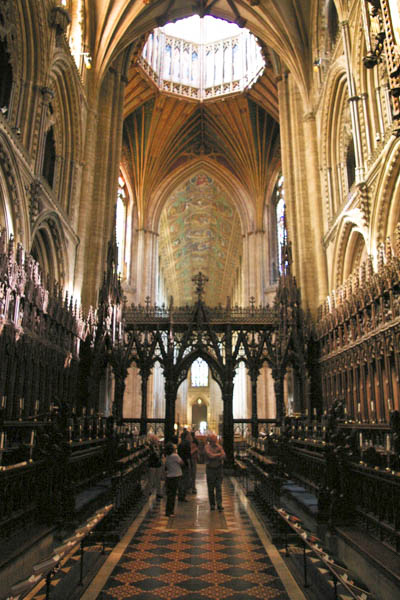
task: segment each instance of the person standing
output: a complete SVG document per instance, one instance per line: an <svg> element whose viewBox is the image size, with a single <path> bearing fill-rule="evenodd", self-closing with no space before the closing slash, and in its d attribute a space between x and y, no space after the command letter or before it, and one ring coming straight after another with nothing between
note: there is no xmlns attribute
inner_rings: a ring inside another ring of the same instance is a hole
<svg viewBox="0 0 400 600"><path fill-rule="evenodd" d="M162 497L161 485L162 464L161 451L158 437L154 434L149 435L149 463L148 461L149 469L149 483L150 493L155 491L158 498Z"/></svg>
<svg viewBox="0 0 400 600"><path fill-rule="evenodd" d="M191 466L191 436L189 432L185 429L181 434L181 441L178 447L178 454L183 461L182 470L182 477L179 483L178 500L182 502L187 502L186 495L189 488L190 490L191 480L190 472Z"/></svg>
<svg viewBox="0 0 400 600"><path fill-rule="evenodd" d="M168 442L165 446L165 453L166 457L165 462L165 471L166 477L165 482L166 494L167 498L166 503L166 516L171 517L175 516L174 512L175 508L175 502L179 484L182 477L182 468L183 462L177 453L176 447L172 442Z"/></svg>
<svg viewBox="0 0 400 600"><path fill-rule="evenodd" d="M205 455L206 471L206 475L210 508L211 510L215 510L216 504L219 511L223 511L222 500L223 465L226 455L224 450L218 442L218 437L214 434L210 434L204 449Z"/></svg>
<svg viewBox="0 0 400 600"><path fill-rule="evenodd" d="M196 484L197 467L199 451L199 443L196 437L194 432L192 432L191 437L192 437L191 444L191 490L193 494L197 493Z"/></svg>

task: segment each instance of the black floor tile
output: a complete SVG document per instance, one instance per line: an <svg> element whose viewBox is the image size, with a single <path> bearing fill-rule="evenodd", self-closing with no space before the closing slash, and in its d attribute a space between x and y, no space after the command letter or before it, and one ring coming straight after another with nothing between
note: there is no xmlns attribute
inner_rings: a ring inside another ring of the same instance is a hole
<svg viewBox="0 0 400 600"><path fill-rule="evenodd" d="M211 570L200 566L194 566L179 570L180 575L181 574L186 575L193 577L200 577L204 575L208 574L212 572Z"/></svg>
<svg viewBox="0 0 400 600"><path fill-rule="evenodd" d="M233 579L229 581L226 581L223 585L223 586L231 589L236 591L240 591L242 592L248 590L257 586L257 584L249 581L238 579Z"/></svg>
<svg viewBox="0 0 400 600"><path fill-rule="evenodd" d="M232 577L242 577L242 576L250 574L252 572L248 569L245 569L239 566L232 566L228 568L220 571L219 570L220 573L228 575Z"/></svg>
<svg viewBox="0 0 400 600"><path fill-rule="evenodd" d="M158 579L149 578L141 581L134 581L130 584L132 587L136 587L146 591L153 591L164 587L168 585L167 583Z"/></svg>
<svg viewBox="0 0 400 600"><path fill-rule="evenodd" d="M192 579L177 583L177 586L189 591L198 591L203 590L211 586L212 584L201 580L199 579Z"/></svg>
<svg viewBox="0 0 400 600"><path fill-rule="evenodd" d="M138 573L149 576L158 577L161 575L165 574L170 572L171 571L167 568L159 566L150 566L152 567L147 567L143 569L138 569Z"/></svg>

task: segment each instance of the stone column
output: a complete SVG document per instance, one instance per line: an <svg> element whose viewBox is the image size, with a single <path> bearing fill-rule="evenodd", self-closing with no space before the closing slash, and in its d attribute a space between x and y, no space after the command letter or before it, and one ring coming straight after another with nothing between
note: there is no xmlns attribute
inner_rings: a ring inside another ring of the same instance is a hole
<svg viewBox="0 0 400 600"><path fill-rule="evenodd" d="M288 74L279 81L278 90L281 118L282 169L283 170L288 234L293 246L293 268L302 292L304 304L315 310L326 296L328 287L326 257L322 244L323 232L323 221L321 197L320 168L318 157L316 119L312 112L305 113L304 101L296 84Z"/></svg>
<svg viewBox="0 0 400 600"><path fill-rule="evenodd" d="M247 306L251 297L255 297L255 305L264 304L264 293L269 283L269 271L268 267L269 259L269 250L267 237L265 231L250 232L244 237L243 244L243 282L244 296L242 299L242 305Z"/></svg>
<svg viewBox="0 0 400 600"><path fill-rule="evenodd" d="M82 300L85 305L96 304L98 290L102 280L108 241L111 237L115 210L122 141L123 103L126 79L121 72L122 66L119 70L110 68L104 79L100 90L96 90L96 82L92 82L88 94L89 101L93 98L89 112L86 131L85 156L86 162L82 179L81 200L78 225L78 234L81 241L78 251L76 266L75 289L82 289ZM120 61L121 66L123 57Z"/></svg>
<svg viewBox="0 0 400 600"><path fill-rule="evenodd" d="M134 233L136 240L132 246L130 279L131 287L134 291L132 301L136 303L144 303L147 296L154 302L156 297L156 288L158 268L158 234L152 231L144 229L140 229Z"/></svg>

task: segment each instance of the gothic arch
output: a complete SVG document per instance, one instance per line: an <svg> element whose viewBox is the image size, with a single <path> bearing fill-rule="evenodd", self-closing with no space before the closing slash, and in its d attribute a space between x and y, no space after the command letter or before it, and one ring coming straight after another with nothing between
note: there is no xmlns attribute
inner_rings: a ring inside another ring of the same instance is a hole
<svg viewBox="0 0 400 600"><path fill-rule="evenodd" d="M374 153L380 141L381 132L380 119L385 122L385 128L389 123L389 116L386 109L386 102L383 102L383 92L380 90L381 98L381 106L378 110L377 99L377 91L381 89L382 82L387 77L385 61L380 62L373 68L366 68L363 60L367 53L365 38L363 34L358 34L357 28L355 28L352 42L355 50L353 54L353 70L357 94L360 99L358 103L361 133L362 150L365 164L374 160ZM359 6L356 13L358 22L362 23L362 18ZM379 114L381 109L382 115Z"/></svg>
<svg viewBox="0 0 400 600"><path fill-rule="evenodd" d="M131 219L131 223L132 231L138 227L139 218L138 213L138 207L137 203L135 199L134 189L132 183L130 166L127 163L126 157L122 154L121 160L120 169L123 175L126 187L127 187L129 199Z"/></svg>
<svg viewBox="0 0 400 600"><path fill-rule="evenodd" d="M35 225L32 235L31 253L40 265L42 276L45 282L49 277L51 281L57 281L62 288L65 285L66 275L68 271L66 246L63 231L56 213L46 212L41 215L41 217Z"/></svg>
<svg viewBox="0 0 400 600"><path fill-rule="evenodd" d="M70 58L61 50L56 55L50 74L51 87L54 92L54 98L51 102L54 110L54 128L57 160L55 178L53 188L61 201L65 199L73 202L77 189L77 166L82 162L82 122L79 86L77 75ZM68 215L73 214L77 207L64 203L63 208Z"/></svg>
<svg viewBox="0 0 400 600"><path fill-rule="evenodd" d="M330 276L332 283L332 287L339 288L353 271L359 267L362 262L368 256L368 247L364 232L359 223L356 222L355 215L349 215L343 219L337 233L337 244L335 250L332 272Z"/></svg>
<svg viewBox="0 0 400 600"><path fill-rule="evenodd" d="M17 241L21 243L25 248L28 247L30 241L28 211L24 185L19 175L19 170L14 155L7 138L0 131L0 213L3 212L3 217L0 216L0 222L6 227L8 234L13 234Z"/></svg>
<svg viewBox="0 0 400 600"><path fill-rule="evenodd" d="M202 358L208 365L210 369L213 379L218 383L222 391L223 373L222 375L220 366L213 356L206 352L196 349L186 354L181 363L180 374L182 377L185 373L185 377L181 379L178 375L178 377L182 382L187 377L189 370L193 362L198 358Z"/></svg>
<svg viewBox="0 0 400 600"><path fill-rule="evenodd" d="M312 44L314 57L323 57L328 60L332 55L338 41L339 35L339 14L336 5L335 0L320 0L313 3L313 15L312 19L313 25L313 37ZM337 18L337 27L336 36L333 30L334 26L333 20L335 16L335 11Z"/></svg>
<svg viewBox="0 0 400 600"><path fill-rule="evenodd" d="M322 121L323 125L321 138L324 142L320 150L321 164L327 169L331 169L332 189L332 204L333 214L331 214L331 207L326 206L327 220L335 214L342 203L345 190L343 174L346 161L346 153L351 136L351 130L349 122L348 105L348 95L347 82L344 59L341 57L332 67L323 100ZM329 199L328 184L326 178L324 183L325 197Z"/></svg>
<svg viewBox="0 0 400 600"><path fill-rule="evenodd" d="M399 165L400 153L400 140L396 138L389 148L387 154L382 156L382 164L385 164L385 168L380 171L381 175L376 184L375 202L373 204L373 208L370 221L371 241L376 249L386 238L392 234L397 224L400 220L400 169Z"/></svg>
<svg viewBox="0 0 400 600"><path fill-rule="evenodd" d="M18 115L23 113L30 116L27 120L33 124L31 130L21 132L25 140L33 140L37 134L37 99L38 91L46 82L51 39L47 34L49 5L45 2L39 0L33 4L28 2L20 3L17 11L17 5L12 2L7 2L3 9L8 23L12 23L6 36L13 73L13 86L8 120L19 127Z"/></svg>
<svg viewBox="0 0 400 600"><path fill-rule="evenodd" d="M275 284L278 277L279 250L276 213L277 207L277 200L276 198L277 186L280 176L282 176L281 167L281 166L275 169L272 177L271 177L264 206L263 225L264 229L267 233L269 252L269 262L270 284Z"/></svg>

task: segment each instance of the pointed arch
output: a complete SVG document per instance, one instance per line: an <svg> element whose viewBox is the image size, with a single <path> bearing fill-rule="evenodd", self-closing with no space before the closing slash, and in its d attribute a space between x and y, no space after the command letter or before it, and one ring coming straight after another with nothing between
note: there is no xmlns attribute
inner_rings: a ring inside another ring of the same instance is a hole
<svg viewBox="0 0 400 600"><path fill-rule="evenodd" d="M45 283L49 279L52 281L57 281L61 287L64 287L66 280L66 275L69 271L68 268L67 249L62 226L57 215L50 211L45 211L39 218L32 233L32 242L30 252L40 266L42 277Z"/></svg>
<svg viewBox="0 0 400 600"><path fill-rule="evenodd" d="M28 204L26 196L26 191L20 173L15 155L9 141L4 132L0 132L0 223L6 228L8 235L13 234L17 241L21 243L25 248L29 246L30 240L29 227Z"/></svg>
<svg viewBox="0 0 400 600"><path fill-rule="evenodd" d="M388 146L387 153L382 156L382 165L385 165L380 171L380 176L376 184L376 188L375 201L372 205L372 210L370 220L370 235L376 249L386 238L392 235L397 224L400 220L400 168L399 164L400 156L400 140L397 138L393 138L393 142Z"/></svg>
<svg viewBox="0 0 400 600"><path fill-rule="evenodd" d="M203 350L196 349L186 354L181 363L180 368L180 374L179 379L182 383L187 376L190 368L194 361L198 359L198 358L202 358L208 365L212 374L213 379L217 382L222 391L223 379L223 375L219 364L212 355L208 353Z"/></svg>
<svg viewBox="0 0 400 600"><path fill-rule="evenodd" d="M322 120L323 125L321 135L322 143L320 149L321 163L325 168L325 179L323 186L327 200L325 215L326 223L333 218L342 205L348 189L347 177L344 176L348 147L350 142L351 132L350 117L348 105L348 88L345 63L343 56L334 63L331 68L323 99Z"/></svg>
<svg viewBox="0 0 400 600"><path fill-rule="evenodd" d="M336 236L337 242L334 254L334 259L330 276L330 280L332 283L331 287L336 288L343 284L348 277L355 271L368 256L368 247L365 232L355 218L356 214L345 216L341 223Z"/></svg>
<svg viewBox="0 0 400 600"><path fill-rule="evenodd" d="M78 209L74 204L82 162L83 142L83 122L82 101L77 72L72 62L72 58L61 50L56 52L55 58L50 71L50 86L54 94L51 104L54 114L52 118L53 125L56 160L53 188L65 211L68 215L72 215Z"/></svg>

